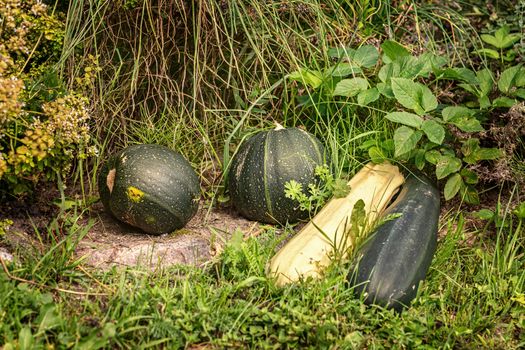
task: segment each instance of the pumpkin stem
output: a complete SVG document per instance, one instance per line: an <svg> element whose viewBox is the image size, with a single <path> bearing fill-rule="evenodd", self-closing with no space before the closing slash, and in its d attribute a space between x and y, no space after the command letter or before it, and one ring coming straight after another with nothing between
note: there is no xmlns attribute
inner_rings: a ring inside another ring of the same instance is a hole
<svg viewBox="0 0 525 350"><path fill-rule="evenodd" d="M276 128L275 126L274 130L280 130L285 129L282 125L277 122L275 122Z"/></svg>

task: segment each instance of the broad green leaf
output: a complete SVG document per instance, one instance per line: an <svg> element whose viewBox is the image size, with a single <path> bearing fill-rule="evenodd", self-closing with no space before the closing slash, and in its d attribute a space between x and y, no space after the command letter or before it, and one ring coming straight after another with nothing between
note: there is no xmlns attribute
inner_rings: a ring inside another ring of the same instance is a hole
<svg viewBox="0 0 525 350"><path fill-rule="evenodd" d="M434 165L436 165L442 155L438 150L430 150L425 153L425 160L430 163Z"/></svg>
<svg viewBox="0 0 525 350"><path fill-rule="evenodd" d="M367 68L372 68L377 64L379 57L379 52L374 46L370 45L363 45L357 49L353 57L353 62L360 66Z"/></svg>
<svg viewBox="0 0 525 350"><path fill-rule="evenodd" d="M438 103L436 98L432 93L429 88L419 83L403 78L392 78L392 89L398 102L406 108L413 109L417 114L422 115L437 108Z"/></svg>
<svg viewBox="0 0 525 350"><path fill-rule="evenodd" d="M475 138L470 138L470 139L463 141L462 144L461 151L464 157L463 160L469 164L473 164L477 163L478 160L475 155L475 152L480 148L479 143L479 139Z"/></svg>
<svg viewBox="0 0 525 350"><path fill-rule="evenodd" d="M495 214L492 210L484 208L485 209L478 210L480 211L473 212L473 215L478 218L484 220L489 220L493 219Z"/></svg>
<svg viewBox="0 0 525 350"><path fill-rule="evenodd" d="M415 130L405 126L402 126L395 130L394 134L395 156L398 157L403 155L415 149L418 142L421 138L422 134L419 130Z"/></svg>
<svg viewBox="0 0 525 350"><path fill-rule="evenodd" d="M398 64L390 63L383 65L380 69L378 73L378 77L381 81L381 82L385 83L389 82L392 77L397 77L399 76L400 68Z"/></svg>
<svg viewBox="0 0 525 350"><path fill-rule="evenodd" d="M336 96L342 96L351 97L355 96L361 92L368 89L368 82L366 79L358 77L358 78L345 79L340 81L336 86L333 95Z"/></svg>
<svg viewBox="0 0 525 350"><path fill-rule="evenodd" d="M500 149L496 148L480 148L475 151L475 156L479 161L484 160L492 160L500 158L503 155Z"/></svg>
<svg viewBox="0 0 525 350"><path fill-rule="evenodd" d="M19 336L18 341L18 349L23 350L31 350L34 340L34 338L31 332L31 330L28 326L24 326L20 331L18 335Z"/></svg>
<svg viewBox="0 0 525 350"><path fill-rule="evenodd" d="M521 69L521 65L517 65L507 69L502 72L498 82L498 87L500 91L506 94L508 94L512 87L514 87L517 76Z"/></svg>
<svg viewBox="0 0 525 350"><path fill-rule="evenodd" d="M499 49L503 49L511 47L515 43L521 39L521 35L517 33L513 33L511 34L508 26L503 26L497 30L493 35L483 34L480 36L483 41Z"/></svg>
<svg viewBox="0 0 525 350"><path fill-rule="evenodd" d="M456 173L449 177L445 185L444 190L444 194L445 200L449 200L453 198L459 191L461 187L463 181L461 175L457 173Z"/></svg>
<svg viewBox="0 0 525 350"><path fill-rule="evenodd" d="M461 160L456 157L452 156L440 156L436 164L436 175L438 179L442 179L460 170L462 164Z"/></svg>
<svg viewBox="0 0 525 350"><path fill-rule="evenodd" d="M479 179L478 178L477 174L473 171L469 169L464 168L462 169L461 169L460 173L466 184L477 184Z"/></svg>
<svg viewBox="0 0 525 350"><path fill-rule="evenodd" d="M446 121L451 121L459 117L469 117L474 115L475 111L466 107L462 106L447 106L449 107L445 107L442 111L443 120Z"/></svg>
<svg viewBox="0 0 525 350"><path fill-rule="evenodd" d="M361 73L363 71L357 65L345 62L343 62L336 65L326 68L323 73L325 77L344 77Z"/></svg>
<svg viewBox="0 0 525 350"><path fill-rule="evenodd" d="M517 104L517 101L514 99L507 97L503 96L503 97L496 98L496 99L492 101L492 106L495 107L504 107L509 108Z"/></svg>
<svg viewBox="0 0 525 350"><path fill-rule="evenodd" d="M459 68L455 67L457 68L448 68L444 70L441 74L442 74L442 78L447 79L462 81L469 84L476 84L477 80L475 72L467 68Z"/></svg>
<svg viewBox="0 0 525 350"><path fill-rule="evenodd" d="M406 56L410 55L410 53L405 47L398 43L394 41L390 40L385 40L381 45L382 50L384 55L383 58L384 63L388 63L395 60L397 57Z"/></svg>
<svg viewBox="0 0 525 350"><path fill-rule="evenodd" d="M498 43L498 48L503 49L511 47L513 44L520 40L521 36L520 34L514 33L511 34L509 29L508 26L503 26L495 32L495 37Z"/></svg>
<svg viewBox="0 0 525 350"><path fill-rule="evenodd" d="M343 47L341 48L330 48L327 53L329 57L333 58L342 59L346 58L347 59L351 59L354 55L356 50L352 48L348 47Z"/></svg>
<svg viewBox="0 0 525 350"><path fill-rule="evenodd" d="M441 145L444 139L445 135L445 130L443 126L434 120L425 120L422 125L421 129L426 135L429 141L430 141L439 145Z"/></svg>
<svg viewBox="0 0 525 350"><path fill-rule="evenodd" d="M484 131L484 129L476 118L472 117L456 117L452 122L452 124L459 128L461 131L466 132L479 132Z"/></svg>
<svg viewBox="0 0 525 350"><path fill-rule="evenodd" d="M469 204L475 205L479 204L479 196L477 191L474 187L465 185L461 187L461 195L464 201Z"/></svg>
<svg viewBox="0 0 525 350"><path fill-rule="evenodd" d="M385 116L385 118L391 121L416 128L416 129L420 129L423 123L423 118L415 114L407 112L391 112Z"/></svg>
<svg viewBox="0 0 525 350"><path fill-rule="evenodd" d="M479 107L482 109L486 109L490 107L491 107L491 102L488 96L482 96L478 99L479 103Z"/></svg>
<svg viewBox="0 0 525 350"><path fill-rule="evenodd" d="M372 162L377 163L375 164L383 162L386 158L385 154L383 152L379 147L373 146L368 151L369 156Z"/></svg>
<svg viewBox="0 0 525 350"><path fill-rule="evenodd" d="M494 47L499 48L499 43L495 36L488 34L481 34L480 37L484 42Z"/></svg>
<svg viewBox="0 0 525 350"><path fill-rule="evenodd" d="M525 99L525 89L517 89L514 93L515 96L521 98L521 99Z"/></svg>
<svg viewBox="0 0 525 350"><path fill-rule="evenodd" d="M425 74L433 72L443 67L448 63L448 59L446 57L437 55L429 52L426 52L417 58L421 62L423 62L424 66L420 74Z"/></svg>
<svg viewBox="0 0 525 350"><path fill-rule="evenodd" d="M475 51L473 51L481 56L486 56L493 59L499 59L500 56L498 51L494 50L495 49L484 48Z"/></svg>
<svg viewBox="0 0 525 350"><path fill-rule="evenodd" d="M375 101L379 98L380 94L378 89L374 87L360 92L357 97L358 104L365 106Z"/></svg>
<svg viewBox="0 0 525 350"><path fill-rule="evenodd" d="M415 152L414 159L414 163L419 170L421 170L424 168L425 164L425 155L426 151L423 149L419 149Z"/></svg>
<svg viewBox="0 0 525 350"><path fill-rule="evenodd" d="M388 98L395 98L394 94L390 85L391 84L383 83L377 83L376 88L377 86L378 91L384 96Z"/></svg>
<svg viewBox="0 0 525 350"><path fill-rule="evenodd" d="M477 71L476 76L479 82L479 86L482 96L487 96L492 90L494 82L493 76L491 71L487 68Z"/></svg>
<svg viewBox="0 0 525 350"><path fill-rule="evenodd" d="M481 93L480 91L475 85L471 84L461 83L463 84L458 84L458 86L469 92L474 95L478 97L482 94Z"/></svg>
<svg viewBox="0 0 525 350"><path fill-rule="evenodd" d="M321 85L323 81L323 74L316 70L310 70L302 68L297 71L291 73L288 77L293 80L300 82L311 87L315 89Z"/></svg>
<svg viewBox="0 0 525 350"><path fill-rule="evenodd" d="M399 77L401 77L409 79L413 79L421 75L425 66L425 62L413 56L404 56L400 57L394 61L394 65L399 65Z"/></svg>
<svg viewBox="0 0 525 350"><path fill-rule="evenodd" d="M514 82L516 87L525 87L525 67L522 66L518 72L517 73L515 78L515 82Z"/></svg>

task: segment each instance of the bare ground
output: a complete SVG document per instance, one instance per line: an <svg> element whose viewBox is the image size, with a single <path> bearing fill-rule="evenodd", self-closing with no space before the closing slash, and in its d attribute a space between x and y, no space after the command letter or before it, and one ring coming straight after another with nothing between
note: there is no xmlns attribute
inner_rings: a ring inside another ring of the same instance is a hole
<svg viewBox="0 0 525 350"><path fill-rule="evenodd" d="M86 225L90 220L94 223L78 245L76 251L76 257L84 259L84 264L97 268L104 269L115 267L127 267L140 266L152 269L166 267L179 264L199 266L211 260L223 248L221 248L235 230L242 230L246 236L256 235L260 232L259 223L247 220L239 216L232 210L228 208L208 210L206 206L202 204L194 218L182 229L173 233L159 236L148 235L135 228L121 223L105 212L101 204L97 203L91 209L82 219ZM6 257L14 252L33 247L45 249L36 237L35 230L44 231L50 220L48 212L37 211L33 208L33 216L29 213L11 216L13 223L0 245L0 251Z"/></svg>

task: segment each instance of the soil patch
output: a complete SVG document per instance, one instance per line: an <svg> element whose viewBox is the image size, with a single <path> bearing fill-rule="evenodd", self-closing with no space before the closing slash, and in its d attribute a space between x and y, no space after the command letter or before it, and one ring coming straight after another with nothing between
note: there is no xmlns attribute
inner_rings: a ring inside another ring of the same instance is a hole
<svg viewBox="0 0 525 350"><path fill-rule="evenodd" d="M77 246L76 255L84 259L84 264L101 269L108 269L114 267L129 267L140 266L152 269L161 268L179 264L200 266L211 260L217 253L221 251L224 244L236 230L241 230L246 236L256 235L261 231L259 223L242 218L229 208L210 209L202 203L196 215L184 228L173 233L159 236L148 235L135 228L120 222L105 212L101 203L96 203L82 219L86 226L91 219L93 225ZM33 209L34 214L25 209L24 214L5 213L14 223L8 230L4 239L2 251L7 254L31 247L43 248L36 238L35 230L46 227L52 219L46 213L42 213L37 209Z"/></svg>

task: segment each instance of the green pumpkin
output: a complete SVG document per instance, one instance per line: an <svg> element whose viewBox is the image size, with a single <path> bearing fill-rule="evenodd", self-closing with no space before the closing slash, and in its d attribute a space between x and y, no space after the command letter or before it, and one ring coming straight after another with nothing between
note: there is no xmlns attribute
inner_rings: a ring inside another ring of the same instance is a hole
<svg viewBox="0 0 525 350"><path fill-rule="evenodd" d="M181 228L196 214L200 195L199 179L189 163L182 155L161 145L143 144L130 146L110 158L103 166L99 174L98 181L99 194L105 209L117 219L151 234L159 234L168 233Z"/></svg>
<svg viewBox="0 0 525 350"><path fill-rule="evenodd" d="M250 138L241 145L231 162L228 178L228 187L232 203L241 215L249 219L267 223L293 223L308 218L309 212L299 210L297 202L285 197L285 183L294 180L301 184L305 191L310 183L316 183L315 167L324 163L324 148L318 139L310 133L298 128L286 128L278 127L273 130L260 132Z"/></svg>

